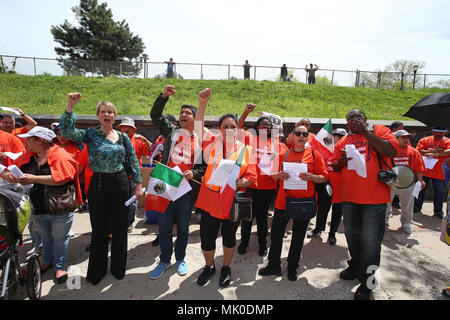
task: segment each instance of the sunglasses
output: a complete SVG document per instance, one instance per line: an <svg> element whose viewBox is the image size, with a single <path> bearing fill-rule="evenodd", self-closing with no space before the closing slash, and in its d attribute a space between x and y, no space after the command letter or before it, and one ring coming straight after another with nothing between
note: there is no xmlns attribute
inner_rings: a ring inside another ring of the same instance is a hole
<svg viewBox="0 0 450 320"><path fill-rule="evenodd" d="M304 137L308 137L309 133L307 132L303 132L298 131L294 132L295 136L299 137L302 136Z"/></svg>

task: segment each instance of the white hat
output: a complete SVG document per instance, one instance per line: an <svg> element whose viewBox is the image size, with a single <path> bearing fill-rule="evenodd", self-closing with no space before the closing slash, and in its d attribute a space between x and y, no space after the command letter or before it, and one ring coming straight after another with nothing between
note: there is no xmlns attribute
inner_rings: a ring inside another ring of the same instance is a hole
<svg viewBox="0 0 450 320"><path fill-rule="evenodd" d="M337 129L333 130L333 135L338 135L343 136L347 135L347 131L343 128L335 128Z"/></svg>
<svg viewBox="0 0 450 320"><path fill-rule="evenodd" d="M21 138L36 137L42 138L50 142L54 139L56 138L56 134L51 130L47 128L39 126L35 126L35 127L31 129L28 133L17 135Z"/></svg>
<svg viewBox="0 0 450 320"><path fill-rule="evenodd" d="M122 118L121 122L118 126L118 127L123 126L129 126L134 128L135 129L136 129L134 120L128 117L123 117L125 118Z"/></svg>
<svg viewBox="0 0 450 320"><path fill-rule="evenodd" d="M393 133L396 138L400 137L401 136L410 136L412 135L405 130L399 130Z"/></svg>

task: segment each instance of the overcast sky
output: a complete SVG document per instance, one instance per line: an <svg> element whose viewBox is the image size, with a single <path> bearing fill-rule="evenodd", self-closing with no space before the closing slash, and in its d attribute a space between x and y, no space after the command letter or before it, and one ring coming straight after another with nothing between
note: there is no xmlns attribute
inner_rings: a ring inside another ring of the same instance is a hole
<svg viewBox="0 0 450 320"><path fill-rule="evenodd" d="M166 0L162 1L144 0L108 0L108 5L116 21L125 19L129 24L131 31L142 38L151 61L165 61L170 57L179 62L242 64L246 58L252 65L280 66L284 63L293 67L302 67L310 63L316 63L320 68L350 70L370 70L381 69L398 59L423 60L426 64L425 73L450 73L450 0L339 0L292 1L282 0ZM18 1L0 0L0 54L56 58L54 49L56 45L50 32L51 25L61 25L66 19L75 25L76 21L70 8L80 2L76 0L22 0Z"/></svg>

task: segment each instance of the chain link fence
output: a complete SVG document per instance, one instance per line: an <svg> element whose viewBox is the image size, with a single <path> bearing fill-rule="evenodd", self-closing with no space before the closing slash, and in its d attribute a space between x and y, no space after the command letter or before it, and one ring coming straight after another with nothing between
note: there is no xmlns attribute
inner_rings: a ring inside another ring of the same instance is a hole
<svg viewBox="0 0 450 320"><path fill-rule="evenodd" d="M82 60L74 61L59 59L0 55L0 72L4 73L11 72L26 75L78 75L92 77L104 77L108 76L142 78L164 78L168 77L166 62L154 62L146 60L132 61L100 61ZM386 89L418 89L435 87L442 88L450 88L450 74L409 74L398 72L381 72L354 70L318 69L315 74L316 84L321 85L353 87L366 87ZM196 63L175 62L173 77L185 79L223 80L228 79L244 79L244 65ZM250 68L250 79L260 81L281 81L281 67L253 65ZM294 82L307 83L308 75L304 67L288 67L288 72Z"/></svg>

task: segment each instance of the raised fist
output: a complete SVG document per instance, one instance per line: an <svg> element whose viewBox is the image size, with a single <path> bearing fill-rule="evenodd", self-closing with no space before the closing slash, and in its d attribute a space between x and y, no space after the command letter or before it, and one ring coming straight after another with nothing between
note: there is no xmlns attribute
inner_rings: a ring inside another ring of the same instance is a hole
<svg viewBox="0 0 450 320"><path fill-rule="evenodd" d="M167 85L164 87L163 96L165 98L166 98L175 94L176 92L175 87L171 85Z"/></svg>
<svg viewBox="0 0 450 320"><path fill-rule="evenodd" d="M248 103L245 107L245 111L248 113L252 112L256 107L256 105L252 103Z"/></svg>
<svg viewBox="0 0 450 320"><path fill-rule="evenodd" d="M68 105L73 106L77 104L81 99L82 96L81 93L77 92L73 93L70 93L66 96L68 96Z"/></svg>
<svg viewBox="0 0 450 320"><path fill-rule="evenodd" d="M211 89L209 88L207 88L199 92L198 97L199 95L199 101L202 102L206 102L210 99L211 95Z"/></svg>

